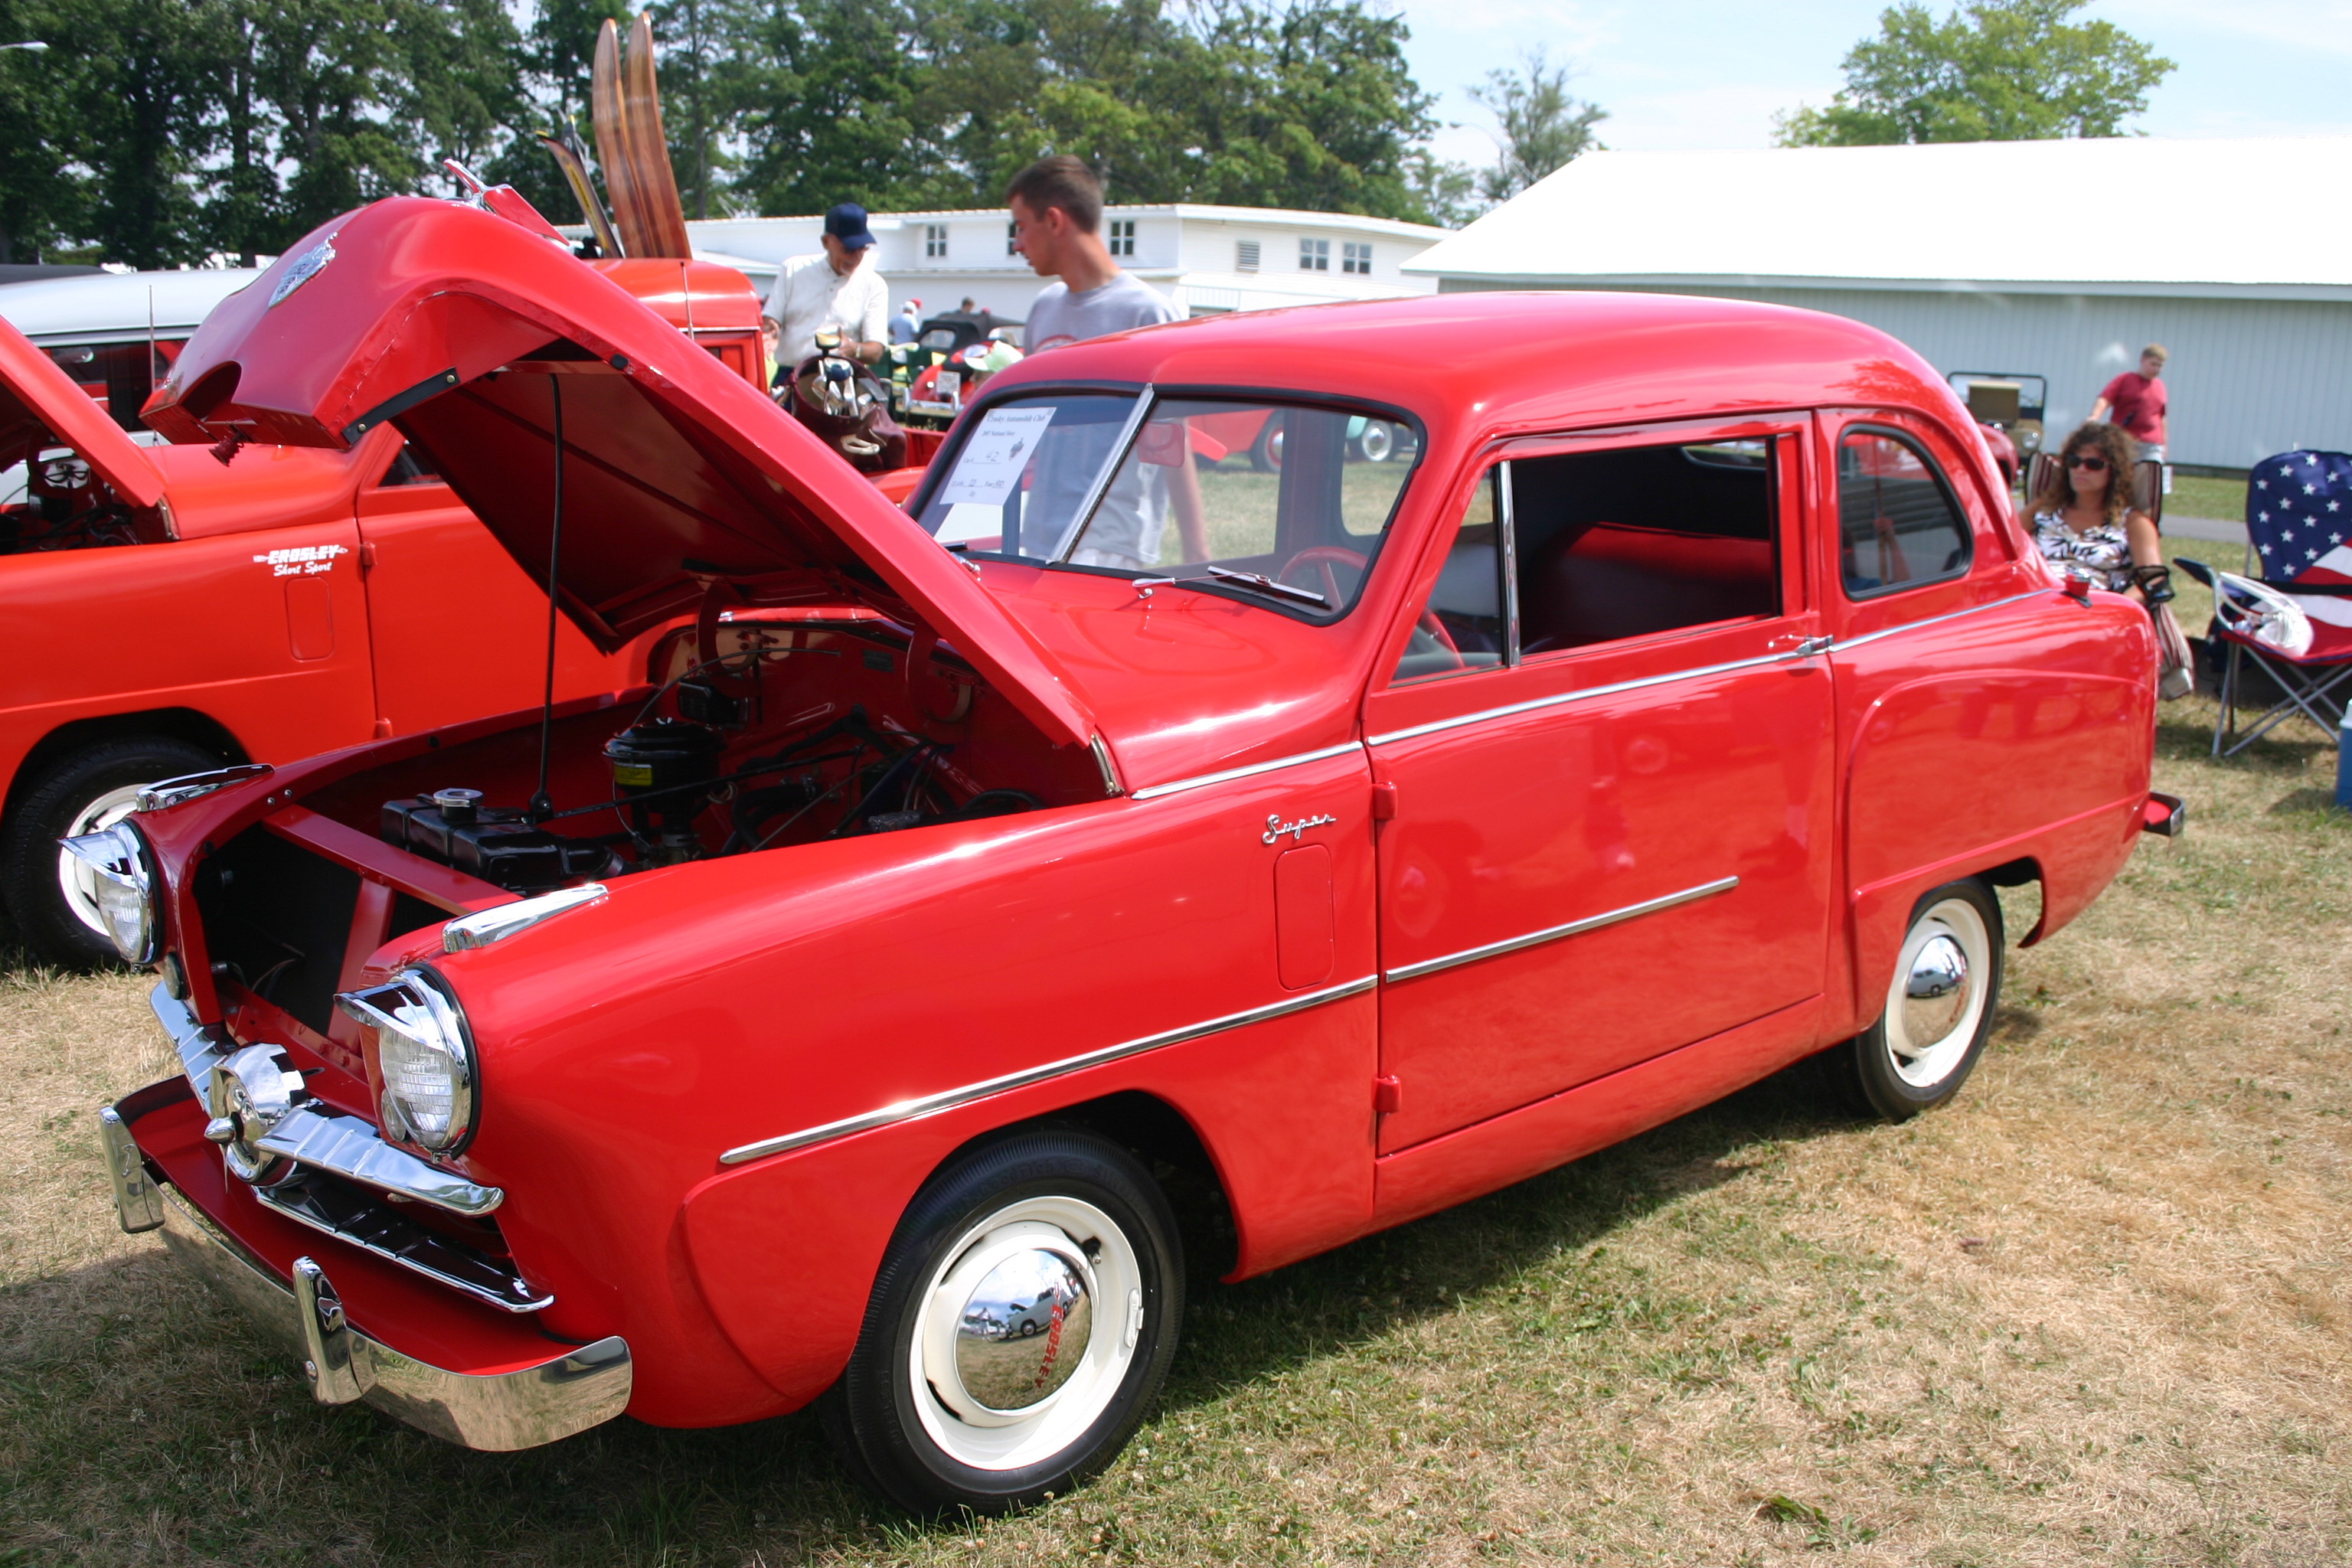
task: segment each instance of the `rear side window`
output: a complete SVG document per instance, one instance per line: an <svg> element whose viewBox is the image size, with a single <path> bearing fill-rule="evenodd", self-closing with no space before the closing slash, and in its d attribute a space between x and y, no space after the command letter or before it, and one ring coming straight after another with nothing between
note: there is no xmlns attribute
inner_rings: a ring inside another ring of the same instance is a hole
<svg viewBox="0 0 2352 1568"><path fill-rule="evenodd" d="M1863 598L1952 578L1966 572L1970 557L1971 532L1933 464L1914 440L1889 431L1854 427L1843 436L1838 456L1841 574L1848 597Z"/></svg>

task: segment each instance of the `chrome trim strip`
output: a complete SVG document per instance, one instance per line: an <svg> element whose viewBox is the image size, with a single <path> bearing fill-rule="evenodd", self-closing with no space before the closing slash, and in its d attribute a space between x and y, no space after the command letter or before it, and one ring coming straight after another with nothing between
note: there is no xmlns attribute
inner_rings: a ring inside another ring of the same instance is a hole
<svg viewBox="0 0 2352 1568"><path fill-rule="evenodd" d="M1650 687L1834 654L1874 641L2039 597L2054 590L2038 589L1853 637L1832 641L1821 647L1801 647L1759 657L1701 667L1538 698L1372 736L1364 743L1377 746L1586 700Z"/></svg>
<svg viewBox="0 0 2352 1568"><path fill-rule="evenodd" d="M1370 975L1277 1003L1127 1042L773 1138L730 1149L719 1157L721 1165L733 1165L891 1124L935 1115L980 1100L1129 1057L1272 1019L1374 990L1379 976Z"/></svg>
<svg viewBox="0 0 2352 1568"><path fill-rule="evenodd" d="M1361 749L1361 742L1349 742L1303 753L1183 779L1132 791L1130 798L1142 801L1340 756Z"/></svg>
<svg viewBox="0 0 2352 1568"><path fill-rule="evenodd" d="M627 1342L618 1335L562 1351L545 1361L490 1375L451 1371L402 1354L334 1311L331 1322L322 1308L341 1302L314 1262L303 1294L318 1318L312 1330L297 1318L298 1299L288 1284L176 1190L166 1188L163 1237L173 1256L304 1360L312 1341L340 1340L324 1379L312 1373L312 1387L331 1404L356 1397L445 1441L482 1451L510 1451L549 1444L609 1420L626 1409L633 1389L633 1362Z"/></svg>
<svg viewBox="0 0 2352 1568"><path fill-rule="evenodd" d="M1528 934L1386 971L1382 978L1389 984L1397 984L1450 968L1529 948L1717 895L1738 888L1740 879L1730 876L1667 895Z"/></svg>
<svg viewBox="0 0 2352 1568"><path fill-rule="evenodd" d="M1365 744L1378 746L1584 700L1679 681L1696 679L1748 668L1796 661L1811 656L1790 650L1550 695L1418 725L1370 737Z"/></svg>
<svg viewBox="0 0 2352 1568"><path fill-rule="evenodd" d="M1936 616L1834 642L1832 651L1842 651L1900 634L1933 626L2055 593L2063 593L2059 589L2037 589Z"/></svg>
<svg viewBox="0 0 2352 1568"><path fill-rule="evenodd" d="M374 1126L360 1119L302 1106L289 1112L253 1143L259 1153L285 1158L381 1191L395 1194L454 1213L474 1217L498 1209L505 1195L500 1188L478 1184L383 1142Z"/></svg>

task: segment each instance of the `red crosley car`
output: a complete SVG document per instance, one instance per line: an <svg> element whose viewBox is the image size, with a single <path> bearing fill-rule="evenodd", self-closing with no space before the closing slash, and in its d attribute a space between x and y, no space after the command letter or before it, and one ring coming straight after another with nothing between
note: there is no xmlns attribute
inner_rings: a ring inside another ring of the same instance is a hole
<svg viewBox="0 0 2352 1568"><path fill-rule="evenodd" d="M47 962L73 965L112 957L90 868L58 850L58 841L111 825L156 781L219 766L291 761L379 737L421 733L461 719L530 707L541 700L548 632L545 581L517 563L390 424L373 423L336 451L240 444L226 465L207 447L134 445L150 371L167 374L183 344L177 340L38 347L0 321L0 618L9 655L0 671L0 893L22 941ZM593 265L751 383L761 374L757 299L740 272L701 263L618 261ZM560 627L554 687L564 699L610 693L642 675L641 657L600 652L567 623Z"/></svg>
<svg viewBox="0 0 2352 1568"><path fill-rule="evenodd" d="M1765 305L1659 296L1475 294L1199 321L1054 350L994 378L902 511L623 289L488 214L396 198L339 219L206 323L151 417L184 441L225 433L338 448L392 421L464 500L599 648L653 635L647 679L623 702L444 727L248 778L193 779L75 850L97 867L121 952L159 971L152 1008L187 1068L103 1112L117 1205L286 1337L321 1401L360 1401L478 1448L542 1444L625 1413L663 1426L749 1422L818 1401L850 1469L908 1507L1013 1507L1101 1466L1128 1439L1178 1350L1188 1264L1247 1277L1559 1165L1822 1051L1862 1104L1903 1118L1951 1097L1981 1052L2002 976L2000 886L2040 883L2038 941L2075 916L2178 805L2150 795L2154 639L2139 605L2056 577L2021 534L1963 407L1909 350L1856 322ZM1279 412L1286 447L1278 475L1188 439L1193 423ZM1349 460L1356 420L1392 426L1412 462Z"/></svg>

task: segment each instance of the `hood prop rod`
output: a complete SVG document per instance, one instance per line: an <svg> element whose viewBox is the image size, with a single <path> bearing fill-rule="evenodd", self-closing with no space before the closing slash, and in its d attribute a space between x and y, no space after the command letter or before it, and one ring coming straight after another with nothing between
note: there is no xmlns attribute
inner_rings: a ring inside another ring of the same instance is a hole
<svg viewBox="0 0 2352 1568"><path fill-rule="evenodd" d="M552 413L553 459L552 511L547 590L550 601L538 768L538 786L529 804L529 816L535 825L548 820L554 813L549 784L553 696L557 650L559 580L563 500L564 451L560 375L551 372L549 375Z"/></svg>

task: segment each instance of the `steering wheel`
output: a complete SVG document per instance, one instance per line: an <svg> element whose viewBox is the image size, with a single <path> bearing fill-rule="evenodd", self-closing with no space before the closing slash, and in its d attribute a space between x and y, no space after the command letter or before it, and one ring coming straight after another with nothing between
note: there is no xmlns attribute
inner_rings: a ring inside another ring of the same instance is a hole
<svg viewBox="0 0 2352 1568"><path fill-rule="evenodd" d="M1297 586L1310 585L1292 583L1292 574L1303 567L1313 569L1318 589L1336 610L1345 597L1336 568L1348 566L1360 578L1368 562L1363 554L1342 546L1312 546L1293 555L1277 575L1277 580ZM1417 621L1406 654L1433 651L1418 644L1423 638L1452 659L1446 669L1465 668L1457 646L1434 612L1425 610Z"/></svg>

